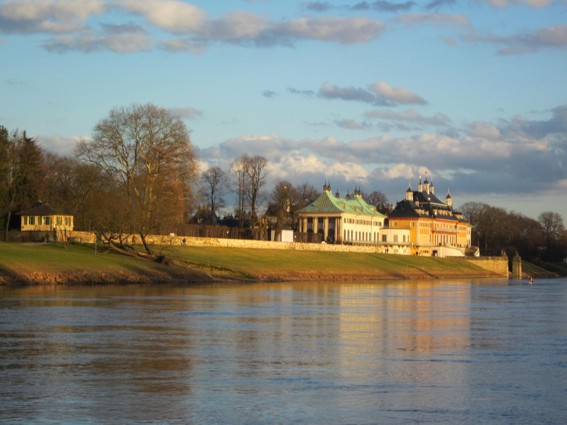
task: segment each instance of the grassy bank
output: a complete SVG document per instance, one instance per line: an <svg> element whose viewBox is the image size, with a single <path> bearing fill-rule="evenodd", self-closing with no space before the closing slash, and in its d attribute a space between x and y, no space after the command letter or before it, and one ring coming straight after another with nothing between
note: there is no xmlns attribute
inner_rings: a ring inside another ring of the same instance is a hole
<svg viewBox="0 0 567 425"><path fill-rule="evenodd" d="M561 262L556 263L552 263L544 262L534 263L523 261L522 264L524 274L531 276L545 278L554 278L562 276L567 276L567 263Z"/></svg>
<svg viewBox="0 0 567 425"><path fill-rule="evenodd" d="M197 281L210 279L207 275L197 270L193 271L175 267L167 267L161 264L99 250L95 253L94 247L81 245L70 244L66 246L54 244L36 244L0 243L0 283L132 283L137 282L144 283L182 281L182 280Z"/></svg>
<svg viewBox="0 0 567 425"><path fill-rule="evenodd" d="M275 281L280 280L413 279L472 278L496 277L492 274L463 260L359 253L289 251L278 250L221 248L217 247L161 247L157 253L171 260L167 265L99 250L96 254L93 246L71 244L64 246L53 244L32 244L0 243L0 283L117 283L202 282L225 280Z"/></svg>
<svg viewBox="0 0 567 425"><path fill-rule="evenodd" d="M213 274L221 272L244 278L264 280L312 280L363 279L421 279L463 277L488 277L489 273L475 265L456 259L442 259L430 257L418 257L365 253L269 250L220 248L216 247L173 247L168 250L169 255Z"/></svg>

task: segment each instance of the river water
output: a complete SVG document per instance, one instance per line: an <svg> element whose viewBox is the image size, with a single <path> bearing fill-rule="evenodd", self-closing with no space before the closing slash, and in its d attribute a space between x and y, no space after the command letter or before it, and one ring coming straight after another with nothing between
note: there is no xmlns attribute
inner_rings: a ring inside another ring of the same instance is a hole
<svg viewBox="0 0 567 425"><path fill-rule="evenodd" d="M534 283L501 281L472 281L225 284L190 286L73 286L0 288L0 423L13 424L509 424L567 424L567 280L539 280Z"/></svg>

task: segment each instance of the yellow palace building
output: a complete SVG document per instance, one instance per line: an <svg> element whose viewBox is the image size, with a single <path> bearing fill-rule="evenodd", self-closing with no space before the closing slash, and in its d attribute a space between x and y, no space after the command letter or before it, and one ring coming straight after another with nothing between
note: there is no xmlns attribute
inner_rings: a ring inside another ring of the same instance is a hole
<svg viewBox="0 0 567 425"><path fill-rule="evenodd" d="M471 240L472 228L471 224L465 220L460 212L453 209L453 201L451 196L448 192L444 202L437 198L433 183L428 181L426 177L422 184L421 177L416 191L410 187L406 190L405 199L397 203L393 211L388 215L388 227L392 229L409 229L412 254L418 255L449 256L463 256L472 254Z"/></svg>

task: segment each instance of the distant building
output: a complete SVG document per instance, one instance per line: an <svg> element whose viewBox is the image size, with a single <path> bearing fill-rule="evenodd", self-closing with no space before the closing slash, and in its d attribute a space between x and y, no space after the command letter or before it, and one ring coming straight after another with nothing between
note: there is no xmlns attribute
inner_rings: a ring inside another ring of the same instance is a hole
<svg viewBox="0 0 567 425"><path fill-rule="evenodd" d="M57 232L72 231L74 227L73 215L65 214L56 211L48 205L42 204L40 206L19 212L20 218L20 228L22 232L27 232L31 231L40 232Z"/></svg>
<svg viewBox="0 0 567 425"><path fill-rule="evenodd" d="M315 201L298 211L299 223L299 232L304 233L320 234L322 241L331 243L376 244L380 243L380 231L384 226L386 216L377 211L375 207L367 203L363 198L360 190L355 190L353 197L341 198L338 193L333 194L330 185L325 184L322 193Z"/></svg>
<svg viewBox="0 0 567 425"><path fill-rule="evenodd" d="M412 253L417 255L462 256L467 255L471 249L471 233L472 226L464 219L461 213L453 209L453 201L449 192L446 196L444 202L437 198L433 182L429 182L427 176L422 184L421 177L415 191L410 187L406 190L405 199L397 203L393 211L388 215L388 227L392 229L408 229L410 233L410 239L412 247Z"/></svg>

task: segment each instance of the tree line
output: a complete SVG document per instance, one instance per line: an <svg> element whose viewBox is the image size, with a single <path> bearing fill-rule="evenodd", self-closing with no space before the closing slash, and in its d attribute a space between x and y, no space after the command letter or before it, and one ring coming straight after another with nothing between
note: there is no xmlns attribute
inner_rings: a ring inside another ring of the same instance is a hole
<svg viewBox="0 0 567 425"><path fill-rule="evenodd" d="M308 182L296 186L285 180L277 181L270 192L266 188L269 164L263 156L244 154L233 160L227 171L216 165L200 172L188 129L180 118L150 103L114 109L95 126L91 139L78 143L73 155L65 156L46 151L24 131L11 131L0 125L0 219L3 226L3 240L7 239L9 227L17 227L17 212L45 203L56 209L74 215L76 230L94 231L107 243L124 248L125 236L136 234L149 255L152 251L146 242L146 234L183 234L188 223L231 226L255 230L256 237L261 238L267 227L280 231L285 228L298 229L297 212L317 198L321 192ZM516 250L525 258L559 259L565 256L567 238L561 215L551 212L543 212L536 221L523 215L480 203L467 203L460 209L473 226L473 244L479 246L483 255L498 255L503 250ZM381 191L362 194L365 200L387 216L392 206ZM224 214L228 194L234 197L236 205L232 211Z"/></svg>
<svg viewBox="0 0 567 425"><path fill-rule="evenodd" d="M504 250L511 256L517 251L521 257L529 260L560 261L567 257L567 234L562 217L559 213L547 211L540 214L536 220L514 211L510 212L502 208L491 206L485 203L469 202L461 206L461 211L466 219L473 225L472 242L474 246L478 246L482 255L500 255Z"/></svg>
<svg viewBox="0 0 567 425"><path fill-rule="evenodd" d="M242 155L234 160L227 172L215 165L200 173L188 130L180 118L152 104L113 109L108 116L96 124L91 139L79 142L72 155L65 156L46 151L40 147L35 139L20 131L11 131L0 125L0 216L3 239L7 241L9 228L19 228L18 212L43 204L73 215L76 230L95 231L103 241L119 248L126 248L125 239L134 233L149 255L152 250L145 241L148 234L183 234L187 223L220 224L258 229L266 224L261 217L271 199L282 196L279 192L271 196L266 191L268 161L260 156ZM286 214L291 215L318 196L319 192L308 184L295 188L289 183L280 183L277 187L284 187L289 201ZM225 205L225 196L233 191L238 203L233 212L220 217L219 213Z"/></svg>

